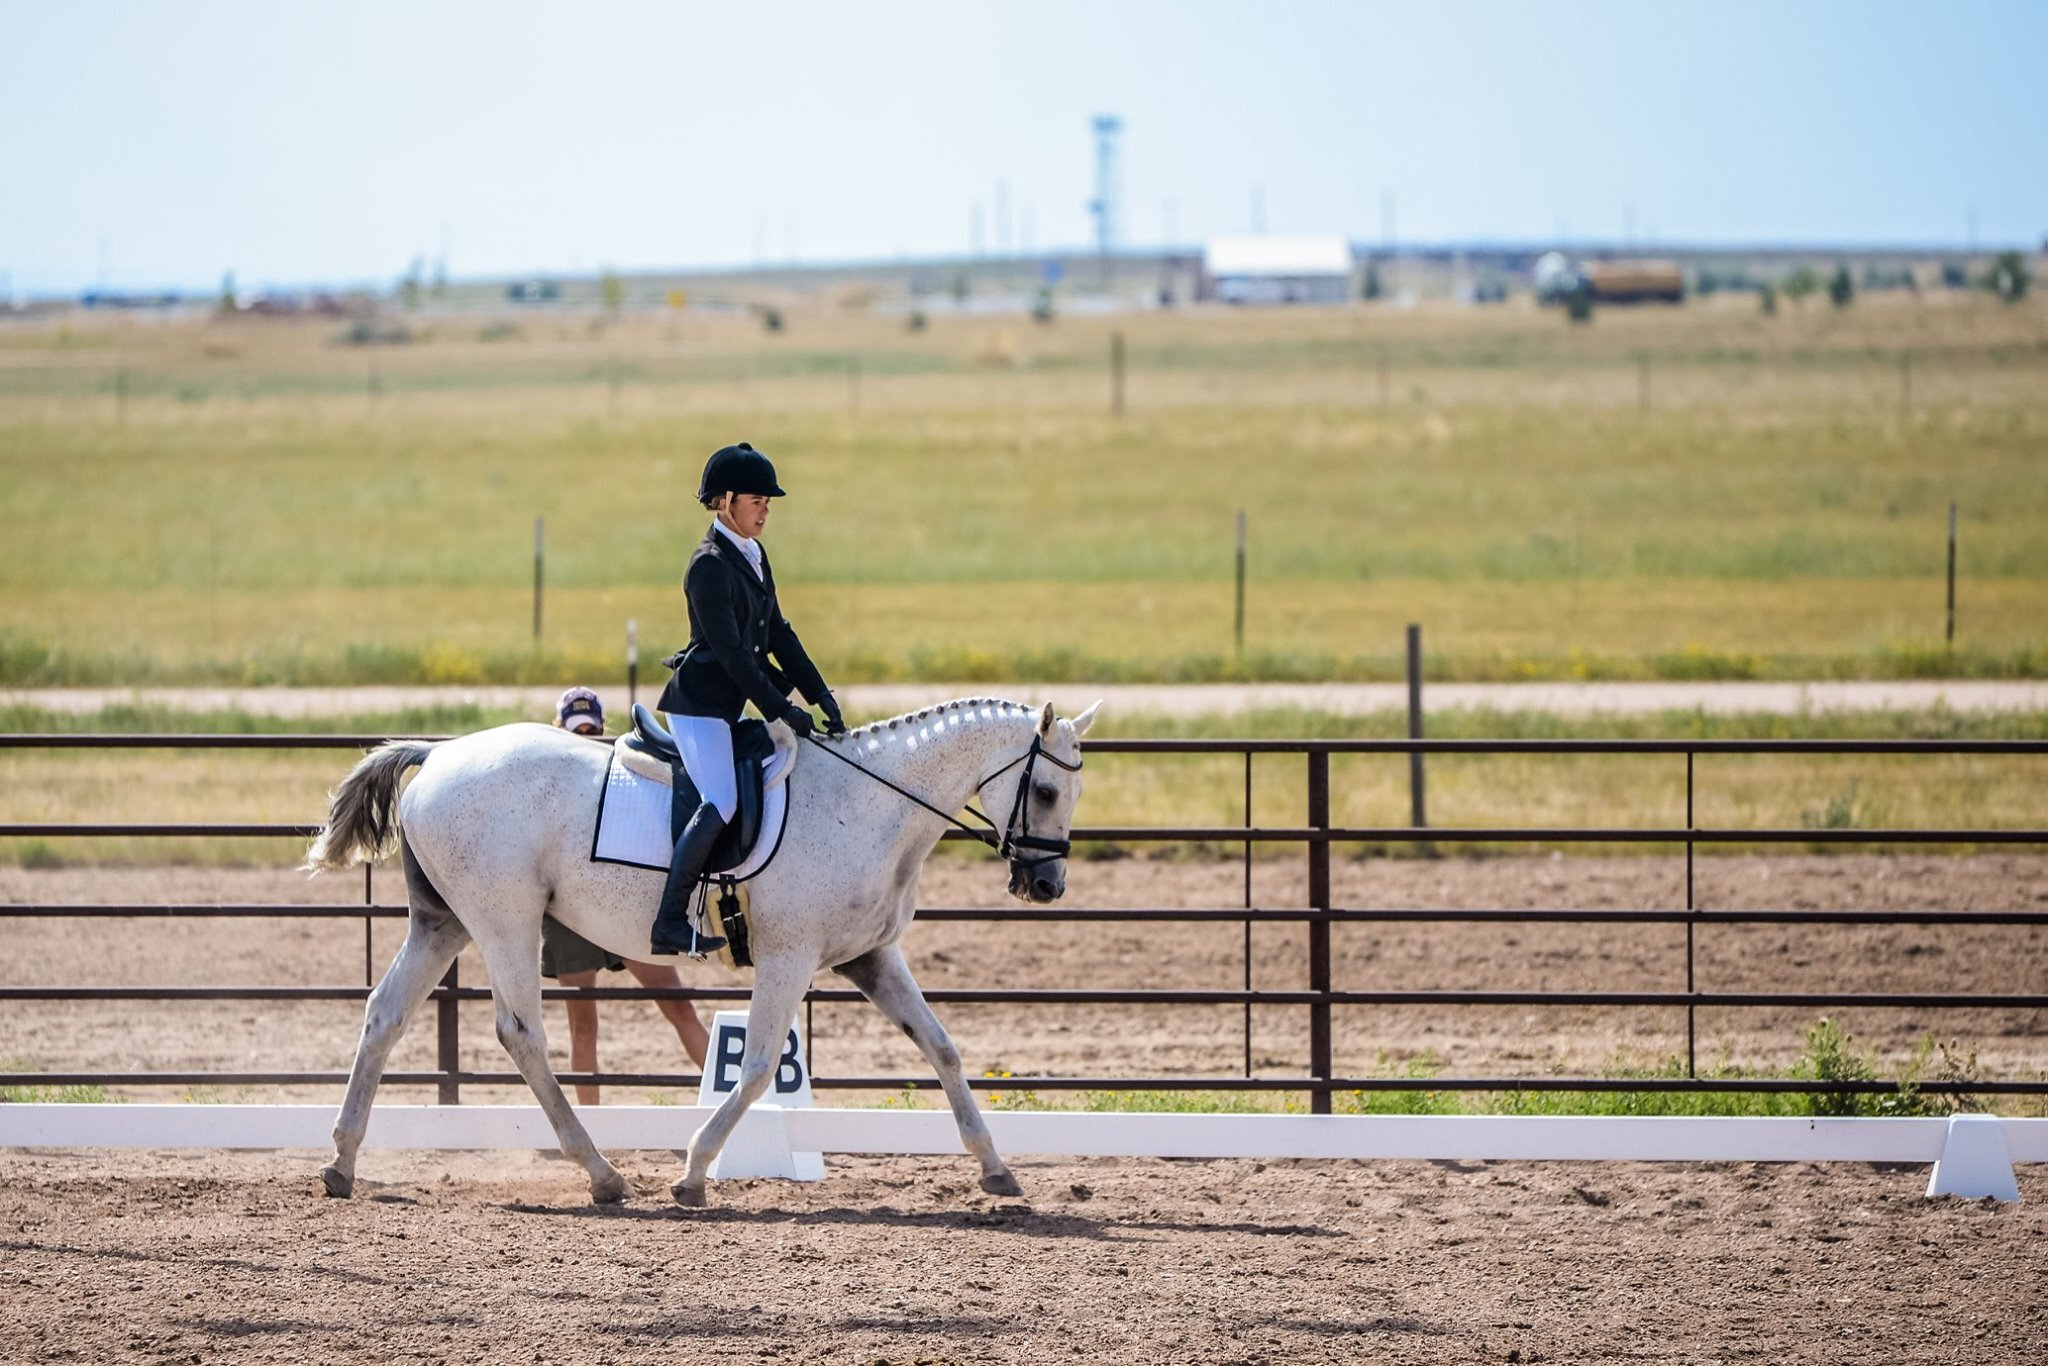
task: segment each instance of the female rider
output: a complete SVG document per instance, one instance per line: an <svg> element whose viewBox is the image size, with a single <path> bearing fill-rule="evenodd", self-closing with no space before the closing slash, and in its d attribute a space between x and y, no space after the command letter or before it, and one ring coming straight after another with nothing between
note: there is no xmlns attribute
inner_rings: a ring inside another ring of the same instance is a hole
<svg viewBox="0 0 2048 1366"><path fill-rule="evenodd" d="M830 734L845 731L840 709L778 605L771 567L757 538L767 521L771 499L784 496L769 459L744 442L715 451L705 465L697 498L717 517L691 557L684 584L691 631L687 648L663 661L675 671L659 700L702 801L677 841L650 945L655 955L715 951L724 941L695 933L688 918L689 903L711 848L738 808L731 727L750 700L765 719L785 721L802 738L815 730L811 712L788 701L791 688L823 710Z"/></svg>

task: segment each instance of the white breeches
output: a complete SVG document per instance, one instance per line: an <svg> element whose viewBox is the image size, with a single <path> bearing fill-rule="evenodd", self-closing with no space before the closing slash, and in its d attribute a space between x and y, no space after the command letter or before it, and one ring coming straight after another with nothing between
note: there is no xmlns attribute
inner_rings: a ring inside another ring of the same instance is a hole
<svg viewBox="0 0 2048 1366"><path fill-rule="evenodd" d="M665 719L678 744L685 767L703 799L715 805L722 819L730 823L736 814L738 798L730 723L717 718L666 714Z"/></svg>

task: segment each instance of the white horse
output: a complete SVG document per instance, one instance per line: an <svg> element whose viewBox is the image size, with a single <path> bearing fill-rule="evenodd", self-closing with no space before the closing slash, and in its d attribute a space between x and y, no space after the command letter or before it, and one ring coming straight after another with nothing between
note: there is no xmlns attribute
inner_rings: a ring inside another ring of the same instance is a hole
<svg viewBox="0 0 2048 1366"><path fill-rule="evenodd" d="M920 871L952 817L975 797L1001 822L1012 895L1043 904L1064 894L1066 840L1080 791L1080 743L1098 707L1068 721L999 699L966 699L933 707L816 742L832 755L800 749L780 852L753 881L749 921L755 976L739 1085L690 1140L686 1170L670 1191L682 1205L702 1205L708 1167L745 1111L766 1089L793 1019L816 972L829 967L847 978L914 1041L938 1075L967 1149L981 1162L983 1191L1014 1196L1022 1191L997 1151L966 1082L959 1054L922 995L898 944L913 915ZM623 1200L627 1183L593 1144L549 1067L542 1024L538 951L544 913L616 955L645 958L664 874L589 858L610 750L546 725L517 723L438 743L392 741L365 756L332 794L328 823L306 855L310 870L337 870L402 849L410 909L407 939L368 1002L364 1027L334 1132L335 1155L319 1174L330 1196L348 1197L372 1101L391 1050L466 941L475 940L490 973L499 1039L536 1095L566 1154L585 1166L595 1202ZM421 773L399 794L402 775L417 764Z"/></svg>

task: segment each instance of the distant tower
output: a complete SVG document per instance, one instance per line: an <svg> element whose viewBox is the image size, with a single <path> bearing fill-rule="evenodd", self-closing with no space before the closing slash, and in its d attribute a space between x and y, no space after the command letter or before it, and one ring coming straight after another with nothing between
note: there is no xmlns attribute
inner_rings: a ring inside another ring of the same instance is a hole
<svg viewBox="0 0 2048 1366"><path fill-rule="evenodd" d="M1103 285L1108 286L1113 276L1113 253L1116 245L1120 172L1118 150L1121 120L1113 115L1099 115L1092 122L1096 152L1096 193L1089 206L1096 223L1097 246Z"/></svg>

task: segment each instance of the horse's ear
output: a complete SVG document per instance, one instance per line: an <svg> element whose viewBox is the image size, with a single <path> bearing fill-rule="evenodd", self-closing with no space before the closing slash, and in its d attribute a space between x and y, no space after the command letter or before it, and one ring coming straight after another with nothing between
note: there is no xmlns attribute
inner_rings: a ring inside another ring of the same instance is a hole
<svg viewBox="0 0 2048 1366"><path fill-rule="evenodd" d="M1040 738L1050 738L1055 721L1055 714L1053 704L1049 702L1044 705L1037 728Z"/></svg>
<svg viewBox="0 0 2048 1366"><path fill-rule="evenodd" d="M1077 740L1084 736L1092 724L1102 702L1098 700L1073 719L1071 723L1074 735Z"/></svg>

